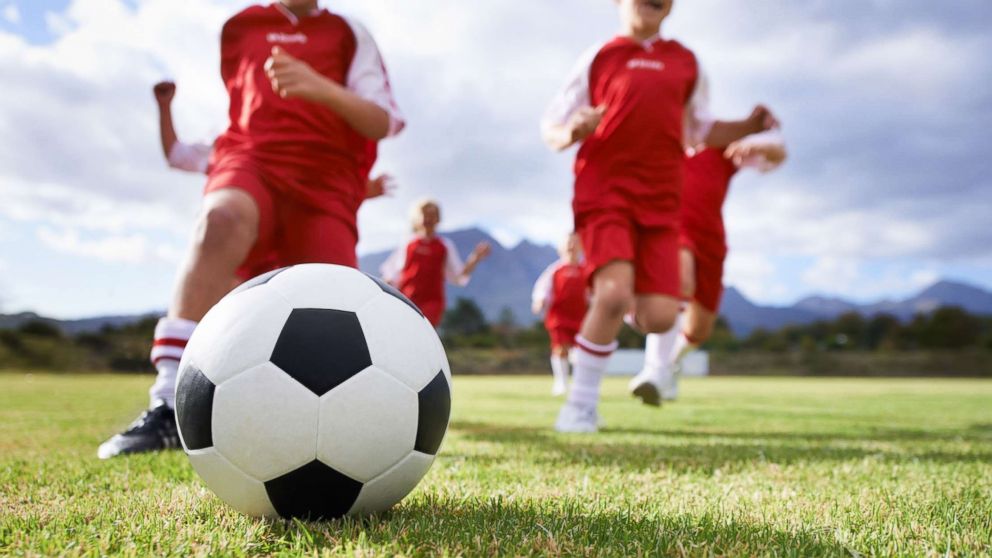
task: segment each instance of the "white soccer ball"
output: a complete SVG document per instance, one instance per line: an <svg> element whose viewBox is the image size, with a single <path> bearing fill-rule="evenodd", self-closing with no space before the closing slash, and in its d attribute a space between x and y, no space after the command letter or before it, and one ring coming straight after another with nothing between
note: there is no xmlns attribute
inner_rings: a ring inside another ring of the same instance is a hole
<svg viewBox="0 0 992 558"><path fill-rule="evenodd" d="M451 372L441 342L432 326L412 303L387 284L349 267L308 263L273 271L245 283L218 303L198 325L184 352L177 383L176 412L181 440L195 470L221 499L248 516L326 518L385 510L401 500L418 484L433 462L447 428L450 409Z"/></svg>

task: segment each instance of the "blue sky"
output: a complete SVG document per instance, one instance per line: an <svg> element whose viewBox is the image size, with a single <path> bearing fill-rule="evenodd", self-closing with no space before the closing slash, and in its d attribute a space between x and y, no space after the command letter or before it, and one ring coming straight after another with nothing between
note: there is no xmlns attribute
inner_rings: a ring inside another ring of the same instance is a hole
<svg viewBox="0 0 992 558"><path fill-rule="evenodd" d="M781 116L793 157L784 169L771 175L740 174L726 208L731 251L726 280L759 302L785 304L814 292L864 301L905 296L940 278L960 279L992 289L992 140L992 5L986 0L831 0L780 1L679 0L664 32L695 49L712 79L714 112L727 117L743 116L755 102L767 102ZM209 140L225 126L225 98L217 73L216 35L224 19L248 2L205 0L192 3L169 0L0 0L0 62L7 71L0 93L0 311L34 310L63 318L164 308L195 214L203 179L166 170L159 152L150 86L162 77L180 83L175 108L180 135L187 140ZM360 217L361 253L388 248L404 233L406 208L412 200L430 193L443 201L447 229L479 224L510 245L523 238L553 243L569 228L570 154L552 154L540 144L536 121L575 58L593 42L610 36L616 29L616 13L609 0L339 0L326 5L362 19L378 39L410 127L400 138L384 143L378 171L394 173L402 186L396 197L367 204Z"/></svg>

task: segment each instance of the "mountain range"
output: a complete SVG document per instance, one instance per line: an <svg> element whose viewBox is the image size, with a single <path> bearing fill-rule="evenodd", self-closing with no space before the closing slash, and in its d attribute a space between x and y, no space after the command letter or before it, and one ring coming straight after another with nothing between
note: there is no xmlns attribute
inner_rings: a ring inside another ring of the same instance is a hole
<svg viewBox="0 0 992 558"><path fill-rule="evenodd" d="M928 313L942 306L959 306L973 314L992 315L992 292L975 286L953 281L942 280L906 299L860 304L839 298L810 296L788 306L764 306L753 303L734 287L727 287L720 312L736 335L745 336L758 327L773 330L789 324L804 324L819 320L829 320L849 311L868 316L886 313L905 321L920 313ZM453 242L464 259L479 242L486 241L492 245L492 255L479 265L467 287L447 286L447 297L450 305L459 297L469 298L476 302L490 321L496 321L508 308L517 324L528 324L537 319L530 313L530 294L534 283L542 271L558 258L555 247L525 241L508 249L483 230L474 227L442 234ZM15 328L28 321L41 319L56 325L69 334L98 330L107 325L118 326L134 322L149 315L96 317L78 320L61 321L42 317L31 312L11 315L0 314L0 329ZM377 276L379 268L392 251L382 251L360 257L360 269Z"/></svg>

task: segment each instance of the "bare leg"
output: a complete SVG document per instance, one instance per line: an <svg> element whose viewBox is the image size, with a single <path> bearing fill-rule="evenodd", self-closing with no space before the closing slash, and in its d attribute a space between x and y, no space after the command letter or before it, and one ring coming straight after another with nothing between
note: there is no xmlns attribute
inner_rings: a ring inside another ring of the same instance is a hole
<svg viewBox="0 0 992 558"><path fill-rule="evenodd" d="M176 289L168 317L197 321L239 282L235 272L250 251L258 236L259 212L257 205L248 193L235 188L227 188L209 193L204 199L203 208L197 222L194 238L188 256L180 271Z"/></svg>
<svg viewBox="0 0 992 558"><path fill-rule="evenodd" d="M633 298L634 266L628 261L615 261L598 270L593 279L593 296L580 331L580 336L596 344L609 344L615 340L623 324L623 316L630 308Z"/></svg>

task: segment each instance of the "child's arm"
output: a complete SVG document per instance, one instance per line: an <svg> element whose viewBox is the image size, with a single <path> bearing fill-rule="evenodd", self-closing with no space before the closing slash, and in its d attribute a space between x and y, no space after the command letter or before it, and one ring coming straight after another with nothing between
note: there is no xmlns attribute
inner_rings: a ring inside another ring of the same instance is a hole
<svg viewBox="0 0 992 558"><path fill-rule="evenodd" d="M365 199L368 200L383 196L391 196L396 188L396 184L392 176L384 174L368 180L366 186L366 195Z"/></svg>
<svg viewBox="0 0 992 558"><path fill-rule="evenodd" d="M533 314L538 315L549 305L552 295L552 279L557 263L554 263L544 270L535 283L532 293L532 310Z"/></svg>
<svg viewBox="0 0 992 558"><path fill-rule="evenodd" d="M451 241L442 237L442 241L446 248L447 255L445 265L445 275L450 282L459 286L466 286L479 263L488 257L491 252L491 246L486 242L480 242L475 248L465 263L462 262L458 254L457 249Z"/></svg>
<svg viewBox="0 0 992 558"><path fill-rule="evenodd" d="M388 136L390 131L390 114L377 104L364 98L317 72L308 64L288 54L279 47L273 47L271 55L264 65L274 91L284 98L301 98L325 106L338 114L356 131L364 137L374 140L379 140Z"/></svg>
<svg viewBox="0 0 992 558"><path fill-rule="evenodd" d="M171 111L171 104L176 91L176 86L173 82L164 81L154 85L153 92L157 103L159 115L160 138L164 157L168 159L172 150L178 139L174 126Z"/></svg>
<svg viewBox="0 0 992 558"><path fill-rule="evenodd" d="M541 121L542 138L549 147L557 151L563 150L585 139L596 130L605 112L605 107L592 107L589 90L589 67L599 49L598 45L586 51L573 67L565 84L545 111Z"/></svg>
<svg viewBox="0 0 992 558"><path fill-rule="evenodd" d="M395 287L398 286L400 276L406 263L407 243L403 242L397 248L383 263L380 267L380 274L383 280Z"/></svg>
<svg viewBox="0 0 992 558"><path fill-rule="evenodd" d="M719 148L725 147L745 137L772 129L779 123L768 109L762 105L757 105L748 118L737 121L715 121L704 141L707 146Z"/></svg>
<svg viewBox="0 0 992 558"><path fill-rule="evenodd" d="M762 172L769 172L780 166L787 159L787 152L784 139L777 127L765 132L748 136L731 144L724 152L725 157L732 160L737 167L742 168L748 167L757 169Z"/></svg>

